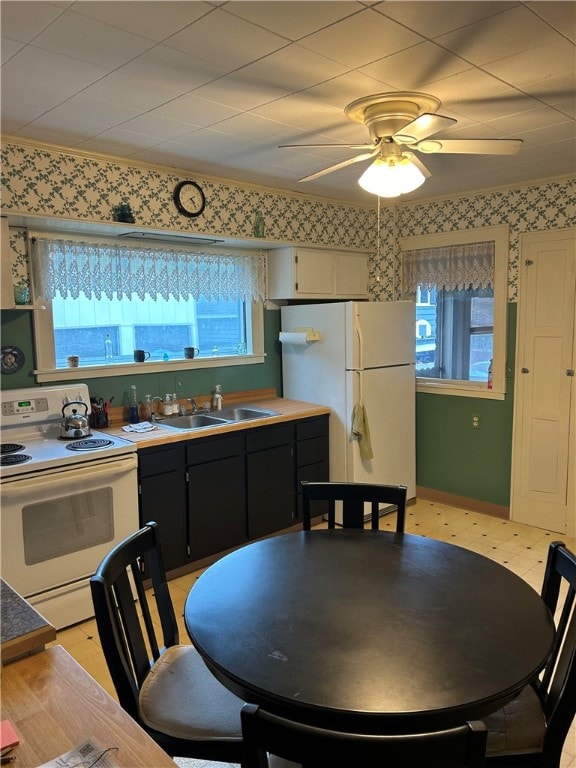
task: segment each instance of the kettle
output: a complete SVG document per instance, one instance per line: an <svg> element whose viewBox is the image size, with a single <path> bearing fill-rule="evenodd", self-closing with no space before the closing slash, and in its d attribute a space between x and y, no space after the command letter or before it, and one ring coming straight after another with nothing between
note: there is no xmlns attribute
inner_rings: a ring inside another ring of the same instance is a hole
<svg viewBox="0 0 576 768"><path fill-rule="evenodd" d="M88 411L88 407L83 401L71 401L63 406L62 411L63 421L61 425L61 433L60 437L63 439L76 439L90 436L91 434L87 417ZM84 409L84 414L79 414L77 408L71 406L82 406ZM65 410L72 407L72 413L67 415Z"/></svg>

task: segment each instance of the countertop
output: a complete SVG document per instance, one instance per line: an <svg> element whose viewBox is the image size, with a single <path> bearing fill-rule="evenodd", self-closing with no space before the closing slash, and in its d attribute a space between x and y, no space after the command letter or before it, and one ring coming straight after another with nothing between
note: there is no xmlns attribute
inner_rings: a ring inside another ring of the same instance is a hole
<svg viewBox="0 0 576 768"><path fill-rule="evenodd" d="M35 652L44 648L45 644L56 639L56 630L30 604L2 579L0 579L1 622L0 629L0 638L2 663L5 664L27 654Z"/></svg>
<svg viewBox="0 0 576 768"><path fill-rule="evenodd" d="M270 390L258 390L254 391L224 394L224 408L232 405L245 404L253 404L261 408L275 411L278 415L255 420L251 420L194 430L176 430L168 428L162 426L162 422L157 423L158 428L150 432L142 433L124 432L121 425L109 427L105 431L114 435L134 442L138 448L152 447L187 440L202 438L286 422L298 419L330 414L330 408L325 406L305 402L270 396ZM201 404L204 400L200 398L196 401Z"/></svg>
<svg viewBox="0 0 576 768"><path fill-rule="evenodd" d="M15 767L37 766L54 759L88 739L95 739L103 749L112 748L111 759L114 765L126 768L176 768L176 764L119 705L61 646L54 646L41 653L20 660L4 668L2 676L2 717L10 721L20 741L11 754L16 757Z"/></svg>

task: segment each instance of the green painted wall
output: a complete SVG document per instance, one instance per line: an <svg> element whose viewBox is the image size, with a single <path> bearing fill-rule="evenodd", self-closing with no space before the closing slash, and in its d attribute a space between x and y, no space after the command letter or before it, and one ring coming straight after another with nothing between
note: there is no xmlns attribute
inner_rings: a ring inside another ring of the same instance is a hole
<svg viewBox="0 0 576 768"><path fill-rule="evenodd" d="M176 392L179 397L210 393L216 383L221 383L223 392L238 391L273 387L281 394L281 350L278 340L280 317L279 311L264 311L264 327L266 360L263 364L243 365L187 371L107 377L88 380L91 395L107 398L114 396L114 405L129 404L130 385L136 385L139 399L143 399L145 394L160 395ZM2 345L15 345L21 348L26 358L25 365L18 373L1 376L1 389L10 389L37 386L32 373L34 366L32 329L32 313L28 311L9 310L1 312ZM41 313L37 319L41 323ZM49 385L58 385L58 381Z"/></svg>
<svg viewBox="0 0 576 768"><path fill-rule="evenodd" d="M507 392L504 401L418 393L416 400L417 461L417 485L504 506L510 506L511 452L514 390L514 366L517 305L509 302L507 324ZM479 416L479 430L472 427L472 415Z"/></svg>

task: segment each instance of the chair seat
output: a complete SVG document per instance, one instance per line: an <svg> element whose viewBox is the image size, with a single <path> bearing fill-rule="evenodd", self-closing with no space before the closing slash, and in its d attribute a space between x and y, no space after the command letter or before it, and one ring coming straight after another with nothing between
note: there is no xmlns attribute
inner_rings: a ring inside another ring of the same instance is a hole
<svg viewBox="0 0 576 768"><path fill-rule="evenodd" d="M217 739L221 741L242 739L240 713L243 702L215 679L194 647L190 645L176 645L168 648L156 662L142 685L139 699L140 715L143 723L157 731L175 738L199 740Z"/></svg>
<svg viewBox="0 0 576 768"><path fill-rule="evenodd" d="M528 684L518 696L501 709L483 719L488 732L486 755L490 757L509 754L516 755L538 753L542 751L546 728L542 706L538 696L533 687Z"/></svg>

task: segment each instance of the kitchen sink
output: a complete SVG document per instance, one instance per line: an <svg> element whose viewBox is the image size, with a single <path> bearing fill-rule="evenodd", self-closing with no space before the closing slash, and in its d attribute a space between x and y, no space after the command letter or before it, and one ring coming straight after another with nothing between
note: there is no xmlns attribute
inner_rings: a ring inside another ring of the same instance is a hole
<svg viewBox="0 0 576 768"><path fill-rule="evenodd" d="M183 430L192 429L199 429L220 426L230 422L227 419L214 416L210 414L191 414L174 417L162 422L162 426Z"/></svg>
<svg viewBox="0 0 576 768"><path fill-rule="evenodd" d="M219 412L188 414L167 419L160 424L168 429L185 430L194 430L220 426L244 421L260 419L280 415L276 411L260 408L253 406L248 405L244 406L237 406L226 408Z"/></svg>
<svg viewBox="0 0 576 768"><path fill-rule="evenodd" d="M237 406L223 409L219 414L221 417L233 422L257 419L280 415L278 413L272 410L249 406Z"/></svg>

